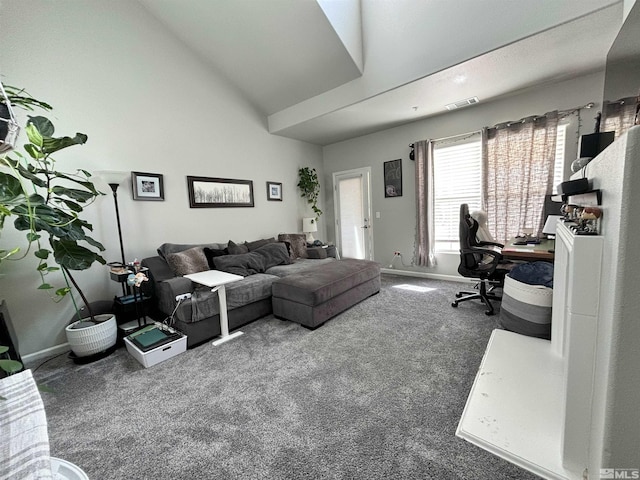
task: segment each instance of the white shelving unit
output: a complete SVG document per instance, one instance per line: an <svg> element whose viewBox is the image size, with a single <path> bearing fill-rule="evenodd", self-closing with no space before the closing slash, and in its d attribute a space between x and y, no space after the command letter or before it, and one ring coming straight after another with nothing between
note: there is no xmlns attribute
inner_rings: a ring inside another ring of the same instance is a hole
<svg viewBox="0 0 640 480"><path fill-rule="evenodd" d="M554 274L554 292L551 342L502 330L495 330L491 337L459 423L456 435L544 478L558 480L582 479L589 462L588 455L591 416L594 367L603 238L599 236L575 236L563 225L558 225Z"/></svg>

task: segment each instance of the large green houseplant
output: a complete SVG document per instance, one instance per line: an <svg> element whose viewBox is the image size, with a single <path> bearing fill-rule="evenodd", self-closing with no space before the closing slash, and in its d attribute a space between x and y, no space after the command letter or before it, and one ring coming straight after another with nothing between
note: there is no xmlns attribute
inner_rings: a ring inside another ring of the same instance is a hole
<svg viewBox="0 0 640 480"><path fill-rule="evenodd" d="M15 228L26 233L26 249L11 248L0 250L0 260L24 258L31 250L38 260L37 271L42 280L39 289L48 291L54 300L59 301L68 294L73 286L82 298L92 321L97 322L87 299L71 272L87 269L96 262L106 264L99 252L104 251L103 245L87 234L92 230L92 225L79 217L85 207L101 195L90 179L90 173L84 170L70 173L59 170L53 154L70 147L83 144L87 141L87 135L78 132L74 137L56 137L53 123L45 116L29 116L24 129L28 141L23 147L26 155L16 151L0 154L0 230L4 226L5 218L12 217ZM26 108L39 107L50 111L50 106L17 89L8 87L6 98L0 98L0 104L6 104L8 99L12 104ZM55 289L47 280L47 274L62 270L64 286ZM70 295L79 318L79 308Z"/></svg>

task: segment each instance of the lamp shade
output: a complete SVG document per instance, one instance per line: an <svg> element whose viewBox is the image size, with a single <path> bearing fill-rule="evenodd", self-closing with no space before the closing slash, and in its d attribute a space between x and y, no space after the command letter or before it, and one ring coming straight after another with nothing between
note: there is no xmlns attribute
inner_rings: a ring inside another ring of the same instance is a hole
<svg viewBox="0 0 640 480"><path fill-rule="evenodd" d="M563 216L553 215L549 215L546 220L542 231L545 234L551 235L555 235L556 233L556 228L558 220L559 220L563 218Z"/></svg>
<svg viewBox="0 0 640 480"><path fill-rule="evenodd" d="M311 217L306 217L308 218L303 218L302 231L306 233L307 232L316 232L317 230L317 222L315 218Z"/></svg>

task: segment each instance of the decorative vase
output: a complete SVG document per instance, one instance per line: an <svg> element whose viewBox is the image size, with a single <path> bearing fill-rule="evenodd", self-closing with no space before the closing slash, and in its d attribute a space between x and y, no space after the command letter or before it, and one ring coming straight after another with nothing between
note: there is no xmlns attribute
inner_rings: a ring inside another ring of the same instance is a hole
<svg viewBox="0 0 640 480"><path fill-rule="evenodd" d="M115 345L117 338L117 324L115 315L111 314L95 315L98 323L81 328L73 328L82 322L87 322L87 318L72 323L65 328L67 339L71 349L76 356L83 357L93 355L104 351Z"/></svg>

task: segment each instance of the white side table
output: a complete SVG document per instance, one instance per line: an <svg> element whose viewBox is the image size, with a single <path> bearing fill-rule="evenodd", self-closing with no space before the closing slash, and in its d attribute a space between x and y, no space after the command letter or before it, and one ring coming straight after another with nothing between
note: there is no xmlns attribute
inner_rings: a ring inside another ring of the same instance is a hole
<svg viewBox="0 0 640 480"><path fill-rule="evenodd" d="M229 334L227 309L226 300L226 292L225 285L236 281L243 280L242 276L216 270L210 270L186 275L183 276L195 282L206 286L212 288L212 292L218 293L221 334L220 338L211 343L216 346L244 334L240 331Z"/></svg>

